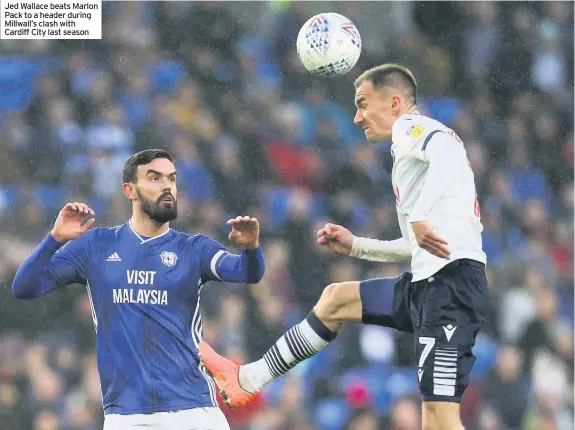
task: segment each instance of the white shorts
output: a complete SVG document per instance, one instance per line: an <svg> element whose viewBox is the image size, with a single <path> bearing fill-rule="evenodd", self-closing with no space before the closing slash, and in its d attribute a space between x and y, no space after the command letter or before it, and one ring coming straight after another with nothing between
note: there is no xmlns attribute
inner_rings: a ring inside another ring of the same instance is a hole
<svg viewBox="0 0 575 430"><path fill-rule="evenodd" d="M230 430L230 427L222 411L216 407L204 407L177 411L163 412L148 414L134 414L130 415L110 414L105 416L104 425L104 430L129 430L133 429L166 430Z"/></svg>

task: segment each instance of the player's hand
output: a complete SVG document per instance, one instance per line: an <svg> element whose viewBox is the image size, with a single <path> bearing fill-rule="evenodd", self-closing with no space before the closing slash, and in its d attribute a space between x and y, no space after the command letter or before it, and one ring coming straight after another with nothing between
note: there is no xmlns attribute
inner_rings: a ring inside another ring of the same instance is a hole
<svg viewBox="0 0 575 430"><path fill-rule="evenodd" d="M232 226L232 229L229 235L229 240L247 249L255 249L259 247L259 224L256 218L251 218L248 216L238 216L227 221L227 224Z"/></svg>
<svg viewBox="0 0 575 430"><path fill-rule="evenodd" d="M329 223L327 223L324 228L320 229L317 233L317 243L325 247L334 252L348 256L350 255L353 243L353 234L349 230L342 226Z"/></svg>
<svg viewBox="0 0 575 430"><path fill-rule="evenodd" d="M447 246L449 243L435 233L433 227L429 221L420 221L411 223L412 228L419 246L434 255L441 258L448 259L450 258L450 252Z"/></svg>
<svg viewBox="0 0 575 430"><path fill-rule="evenodd" d="M72 203L67 203L59 213L54 226L51 232L52 236L59 242L66 242L80 236L89 230L94 226L95 219L91 218L83 224L86 217L95 215L94 211L85 204L76 202Z"/></svg>

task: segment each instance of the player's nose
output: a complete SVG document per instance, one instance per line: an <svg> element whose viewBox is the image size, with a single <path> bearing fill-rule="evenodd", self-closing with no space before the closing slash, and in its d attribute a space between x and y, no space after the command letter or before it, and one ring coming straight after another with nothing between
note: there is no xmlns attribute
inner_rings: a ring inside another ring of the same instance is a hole
<svg viewBox="0 0 575 430"><path fill-rule="evenodd" d="M364 121L364 120L363 116L359 110L357 110L355 115L354 118L354 124L359 125Z"/></svg>
<svg viewBox="0 0 575 430"><path fill-rule="evenodd" d="M165 195L172 195L172 197L175 190L175 185L172 183L168 183L166 184L165 184L162 190L162 194Z"/></svg>
<svg viewBox="0 0 575 430"><path fill-rule="evenodd" d="M163 191L170 191L174 189L175 189L175 182L170 180L166 180L162 183L162 187Z"/></svg>

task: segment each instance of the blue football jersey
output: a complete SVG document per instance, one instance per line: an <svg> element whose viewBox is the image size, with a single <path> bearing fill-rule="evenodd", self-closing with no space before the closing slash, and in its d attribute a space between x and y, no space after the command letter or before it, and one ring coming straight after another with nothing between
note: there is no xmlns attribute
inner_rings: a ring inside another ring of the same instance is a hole
<svg viewBox="0 0 575 430"><path fill-rule="evenodd" d="M85 284L89 295L96 332L97 361L100 375L104 412L124 414L148 413L211 406L216 406L216 388L199 359L197 346L202 337L202 326L199 303L202 286L207 282L219 280L218 264L228 253L220 243L201 235L191 235L170 229L162 235L146 239L137 234L129 222L112 228L96 228L62 246L51 259L50 271L60 285L75 283Z"/></svg>

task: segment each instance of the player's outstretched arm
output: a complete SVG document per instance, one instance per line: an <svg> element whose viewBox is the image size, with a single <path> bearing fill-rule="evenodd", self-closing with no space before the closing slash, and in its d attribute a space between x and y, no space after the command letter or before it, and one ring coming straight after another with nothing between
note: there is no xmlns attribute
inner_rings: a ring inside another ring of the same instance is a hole
<svg viewBox="0 0 575 430"><path fill-rule="evenodd" d="M412 256L410 247L408 241L403 237L390 241L386 241L375 239L354 236L352 251L350 255L353 257L370 261L393 263L409 260Z"/></svg>
<svg viewBox="0 0 575 430"><path fill-rule="evenodd" d="M93 218L82 224L83 220L89 215L94 215L94 211L84 204L75 202L66 204L59 214L54 227L47 236L20 265L16 273L12 286L13 295L20 299L33 299L68 284L78 282L85 282L84 264L87 254L87 238L75 240L92 228L94 224ZM65 246L59 254L55 254L67 241L72 241Z"/></svg>
<svg viewBox="0 0 575 430"><path fill-rule="evenodd" d="M202 278L205 280L213 280L218 279L226 282L256 284L260 282L265 272L265 266L263 253L259 245L259 224L256 218L244 217L239 216L229 220L227 224L233 226L229 235L229 239L242 247L240 255L233 254L229 254L222 245L210 239L208 244L205 249L203 267L205 267Z"/></svg>
<svg viewBox="0 0 575 430"><path fill-rule="evenodd" d="M324 228L320 229L317 234L317 243L325 247L334 252L356 258L380 262L397 262L407 260L411 257L409 243L403 238L391 241L385 241L354 236L351 232L343 226L327 223Z"/></svg>

